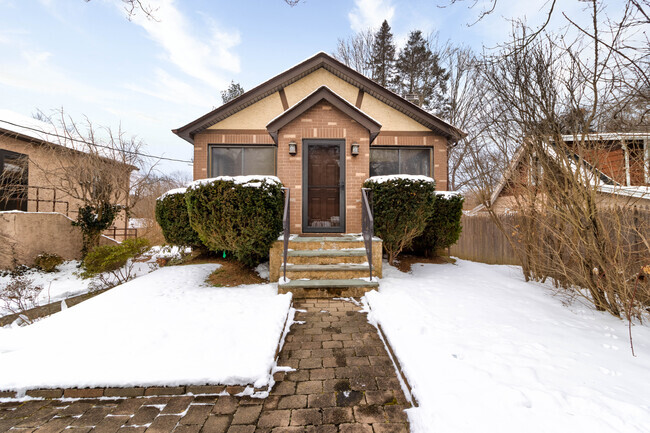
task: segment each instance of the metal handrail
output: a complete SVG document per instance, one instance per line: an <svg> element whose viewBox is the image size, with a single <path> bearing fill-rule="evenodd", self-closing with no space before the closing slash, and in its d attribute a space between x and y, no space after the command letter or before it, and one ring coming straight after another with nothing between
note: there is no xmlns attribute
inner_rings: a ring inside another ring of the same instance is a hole
<svg viewBox="0 0 650 433"><path fill-rule="evenodd" d="M124 239L134 238L138 238L138 229L131 227L120 227L112 226L105 230L104 230L103 234L110 237L114 239L118 239L118 236Z"/></svg>
<svg viewBox="0 0 650 433"><path fill-rule="evenodd" d="M289 188L283 187L282 189L285 193L285 199L283 219L283 278L286 283L286 272L287 264L288 248L290 233L290 192Z"/></svg>
<svg viewBox="0 0 650 433"><path fill-rule="evenodd" d="M372 273L372 251L374 231L374 220L369 202L368 196L372 191L368 188L361 188L362 194L362 234L364 241L369 267L370 281L372 281L373 274Z"/></svg>

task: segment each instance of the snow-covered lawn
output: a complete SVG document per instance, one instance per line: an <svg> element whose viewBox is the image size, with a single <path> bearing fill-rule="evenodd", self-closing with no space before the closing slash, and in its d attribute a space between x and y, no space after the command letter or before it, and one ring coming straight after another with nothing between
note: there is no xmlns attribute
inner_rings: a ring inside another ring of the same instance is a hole
<svg viewBox="0 0 650 433"><path fill-rule="evenodd" d="M44 272L34 268L28 270L24 272L23 277L31 282L33 287L38 287L42 289L36 299L35 306L42 305L86 293L92 289L94 285L98 285L98 281L94 278L83 279L78 274L80 273L79 262L74 260L65 262L57 267L57 271L53 272ZM150 263L135 263L134 274L137 276L143 275L151 271ZM10 274L0 275L0 290L2 290L11 282L14 277ZM0 316L7 315L13 313L0 304Z"/></svg>
<svg viewBox="0 0 650 433"><path fill-rule="evenodd" d="M26 327L0 328L0 389L14 390L49 387L156 386L187 384L253 384L257 387L267 386L272 378L269 373L274 364L274 355L290 310L291 295L277 295L277 286L272 284L219 288L208 286L204 280L220 265L205 264L165 267L126 283L96 297Z"/></svg>
<svg viewBox="0 0 650 433"><path fill-rule="evenodd" d="M414 265L411 276L386 265L379 292L374 291L365 295L372 311L369 319L381 324L421 407L408 410L413 432L459 433L494 432L504 433L539 432L639 433L650 431L650 327L642 325L633 326L633 333L636 357L632 356L628 339L627 323L576 301L567 305L546 285L524 282L519 267L487 265L460 260L454 265Z"/></svg>
<svg viewBox="0 0 650 433"><path fill-rule="evenodd" d="M91 278L85 279L80 276L79 261L74 260L65 262L58 266L55 272L44 272L35 268L27 269L22 276L31 282L33 286L42 289L35 301L35 306L43 305L86 293L100 285L97 278ZM157 268L156 259L163 257L168 258L174 258L180 255L178 247L160 246L154 246L145 254L147 262L134 262L133 276L138 277L146 274ZM8 273L0 275L0 292L16 277ZM0 303L0 317L13 313Z"/></svg>

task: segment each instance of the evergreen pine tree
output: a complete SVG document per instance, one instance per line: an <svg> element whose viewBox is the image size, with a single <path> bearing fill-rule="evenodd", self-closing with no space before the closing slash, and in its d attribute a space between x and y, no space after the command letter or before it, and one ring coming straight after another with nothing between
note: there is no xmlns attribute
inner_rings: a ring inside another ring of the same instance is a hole
<svg viewBox="0 0 650 433"><path fill-rule="evenodd" d="M420 106L439 115L444 115L447 110L448 100L446 96L448 73L439 63L439 56L431 51L429 42L423 38L421 31L415 30L410 33L406 46L400 51L396 66L396 90L404 96L411 94L417 95Z"/></svg>
<svg viewBox="0 0 650 433"><path fill-rule="evenodd" d="M375 35L375 38L372 49L370 64L372 71L372 79L379 84L385 87L391 85L394 79L395 67L395 54L396 50L393 40L393 36L391 32L391 28L385 19Z"/></svg>

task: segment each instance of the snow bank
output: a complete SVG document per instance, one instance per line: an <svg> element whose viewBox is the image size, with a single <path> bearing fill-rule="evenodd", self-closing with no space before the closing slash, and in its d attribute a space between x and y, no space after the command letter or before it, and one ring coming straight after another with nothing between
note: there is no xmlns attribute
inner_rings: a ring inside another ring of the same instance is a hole
<svg viewBox="0 0 650 433"><path fill-rule="evenodd" d="M197 180L192 182L188 187L189 189L218 181L232 181L237 185L241 185L251 187L261 187L264 180L268 184L273 184L282 185L282 184L278 177L274 176L249 175L245 176L222 176L211 178Z"/></svg>
<svg viewBox="0 0 650 433"><path fill-rule="evenodd" d="M433 178L421 175L394 174L394 175L373 176L367 179L367 181L378 183L384 183L388 181L397 180L410 180L414 181L435 182Z"/></svg>
<svg viewBox="0 0 650 433"><path fill-rule="evenodd" d="M57 387L142 386L170 386L182 384L253 384L257 387L267 386L271 378L269 372L273 366L276 347L283 331L292 295L277 295L276 285L255 285L232 288L218 288L207 286L204 281L219 265L212 264L166 267L115 288L103 294L27 327L0 328L0 383L0 389L15 389Z"/></svg>
<svg viewBox="0 0 650 433"><path fill-rule="evenodd" d="M650 418L650 394L647 389L650 376L650 327L643 325L633 327L636 358L630 354L626 322L577 302L565 307L560 296L554 296L550 286L524 282L519 267L487 265L460 260L455 265L414 265L412 276L385 265L380 292L372 291L365 296L371 307L370 320L380 323L397 356L421 406L408 411L413 432L461 433L465 432L538 433L554 432L627 433L647 432Z"/></svg>

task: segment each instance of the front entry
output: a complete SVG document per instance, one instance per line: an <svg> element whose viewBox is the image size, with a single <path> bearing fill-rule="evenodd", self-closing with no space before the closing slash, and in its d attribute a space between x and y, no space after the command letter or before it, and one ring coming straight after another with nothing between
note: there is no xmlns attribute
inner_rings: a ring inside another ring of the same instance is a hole
<svg viewBox="0 0 650 433"><path fill-rule="evenodd" d="M328 140L304 139L303 144L303 207L302 214L303 232L322 233L345 232L345 140Z"/></svg>

